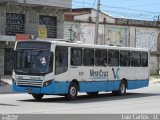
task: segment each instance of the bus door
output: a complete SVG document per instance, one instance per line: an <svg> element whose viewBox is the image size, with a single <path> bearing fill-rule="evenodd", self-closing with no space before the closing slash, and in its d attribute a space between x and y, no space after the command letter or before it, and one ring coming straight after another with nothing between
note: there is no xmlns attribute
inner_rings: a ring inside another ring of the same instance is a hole
<svg viewBox="0 0 160 120"><path fill-rule="evenodd" d="M108 78L109 75L108 72L107 56L107 51L106 49L102 50L104 49L96 49L95 52L95 61L94 74L95 80L100 87L99 87L101 91L107 90L106 89L107 83L109 79Z"/></svg>
<svg viewBox="0 0 160 120"><path fill-rule="evenodd" d="M94 75L93 76L92 71L94 71L94 49L88 48L84 48L83 51L83 71L84 73L82 77L83 81L94 81L93 77Z"/></svg>
<svg viewBox="0 0 160 120"><path fill-rule="evenodd" d="M117 83L116 81L119 80L120 69L119 64L119 50L108 50L108 62L107 60L108 64L108 73L109 77L108 75L107 87L107 91L114 90Z"/></svg>
<svg viewBox="0 0 160 120"><path fill-rule="evenodd" d="M68 47L64 46L56 46L55 55L55 81L58 82L64 82L69 81L68 75L69 76L68 61Z"/></svg>
<svg viewBox="0 0 160 120"><path fill-rule="evenodd" d="M70 68L69 73L69 77L70 81L75 80L82 81L82 78L84 74L84 72L82 68L82 48L73 47L71 48L70 49L70 66L69 70Z"/></svg>

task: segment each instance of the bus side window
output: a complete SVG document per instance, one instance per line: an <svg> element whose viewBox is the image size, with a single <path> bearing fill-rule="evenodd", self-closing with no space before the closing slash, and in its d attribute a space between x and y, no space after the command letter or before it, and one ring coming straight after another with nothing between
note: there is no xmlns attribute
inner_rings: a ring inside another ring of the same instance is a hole
<svg viewBox="0 0 160 120"><path fill-rule="evenodd" d="M94 49L84 49L83 52L83 65L86 66L94 66Z"/></svg>
<svg viewBox="0 0 160 120"><path fill-rule="evenodd" d="M141 65L141 52L136 51L132 51L134 52L131 52L131 66L134 67L140 67Z"/></svg>
<svg viewBox="0 0 160 120"><path fill-rule="evenodd" d="M120 51L120 66L130 66L130 51Z"/></svg>
<svg viewBox="0 0 160 120"><path fill-rule="evenodd" d="M146 52L142 52L141 59L142 63L142 67L148 67L148 53Z"/></svg>
<svg viewBox="0 0 160 120"><path fill-rule="evenodd" d="M82 49L80 48L71 48L71 65L74 66L81 66L82 64Z"/></svg>
<svg viewBox="0 0 160 120"><path fill-rule="evenodd" d="M111 66L119 66L119 51L117 50L108 50L108 65Z"/></svg>
<svg viewBox="0 0 160 120"><path fill-rule="evenodd" d="M56 47L55 56L55 73L56 75L59 74L66 72L68 68L68 47L62 46L58 46Z"/></svg>
<svg viewBox="0 0 160 120"><path fill-rule="evenodd" d="M107 50L95 50L95 66L107 66Z"/></svg>

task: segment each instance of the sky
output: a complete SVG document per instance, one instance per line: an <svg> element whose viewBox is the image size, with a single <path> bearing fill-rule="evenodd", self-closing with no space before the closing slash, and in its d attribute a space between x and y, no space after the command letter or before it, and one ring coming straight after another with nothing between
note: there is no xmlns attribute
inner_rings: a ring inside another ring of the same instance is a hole
<svg viewBox="0 0 160 120"><path fill-rule="evenodd" d="M158 17L156 16L160 15L160 0L101 0L101 11L102 11L111 16L118 18L138 19L143 20L148 20L153 21L158 20ZM72 0L72 7L75 8L84 8L82 7L89 8L96 8L97 0Z"/></svg>

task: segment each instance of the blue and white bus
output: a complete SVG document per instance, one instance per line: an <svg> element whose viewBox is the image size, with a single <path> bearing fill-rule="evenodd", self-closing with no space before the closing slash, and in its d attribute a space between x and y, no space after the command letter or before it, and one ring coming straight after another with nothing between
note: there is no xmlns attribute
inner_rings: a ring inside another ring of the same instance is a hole
<svg viewBox="0 0 160 120"><path fill-rule="evenodd" d="M88 45L77 43L72 43L56 41L17 41L15 47L14 51L15 61L14 68L12 77L13 83L13 90L18 92L22 92L31 94L36 100L41 100L44 95L64 95L68 100L72 100L77 98L78 92L85 92L89 95L98 95L99 92L106 92L111 91L115 95L125 95L127 90L140 88L148 86L149 82L149 50L145 49L137 48L123 47L103 45Z"/></svg>

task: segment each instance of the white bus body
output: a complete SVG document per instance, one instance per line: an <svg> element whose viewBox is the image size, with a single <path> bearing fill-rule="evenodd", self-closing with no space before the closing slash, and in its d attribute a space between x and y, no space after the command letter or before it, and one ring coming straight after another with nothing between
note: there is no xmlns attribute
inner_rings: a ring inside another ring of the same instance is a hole
<svg viewBox="0 0 160 120"><path fill-rule="evenodd" d="M138 88L147 87L149 83L149 50L145 49L124 47L111 46L101 45L86 45L82 44L72 43L53 41L18 41L15 46L15 63L12 77L13 79L13 90L19 92L25 92L33 95L36 100L40 100L45 95L64 95L68 99L76 99L78 92L85 92L91 95L96 95L102 91L112 91L114 94L123 95L126 93L126 89L134 89Z"/></svg>

